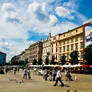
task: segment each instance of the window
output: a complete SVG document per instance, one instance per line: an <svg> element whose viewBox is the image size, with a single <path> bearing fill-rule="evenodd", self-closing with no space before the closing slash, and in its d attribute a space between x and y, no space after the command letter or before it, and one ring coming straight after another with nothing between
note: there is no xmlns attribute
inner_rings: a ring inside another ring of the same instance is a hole
<svg viewBox="0 0 92 92"><path fill-rule="evenodd" d="M65 52L65 46L63 46L63 52Z"/></svg>
<svg viewBox="0 0 92 92"><path fill-rule="evenodd" d="M71 40L71 43L73 43L73 37Z"/></svg>
<svg viewBox="0 0 92 92"><path fill-rule="evenodd" d="M69 44L69 40L67 40L67 44Z"/></svg>
<svg viewBox="0 0 92 92"><path fill-rule="evenodd" d="M80 57L82 60L83 56L83 51L79 53L81 54Z"/></svg>
<svg viewBox="0 0 92 92"><path fill-rule="evenodd" d="M69 45L67 45L67 51L69 51Z"/></svg>
<svg viewBox="0 0 92 92"><path fill-rule="evenodd" d="M83 40L83 32L81 35L81 40Z"/></svg>
<svg viewBox="0 0 92 92"><path fill-rule="evenodd" d="M80 48L83 48L83 42L80 43Z"/></svg>
<svg viewBox="0 0 92 92"><path fill-rule="evenodd" d="M78 43L75 44L75 49L78 49Z"/></svg>
<svg viewBox="0 0 92 92"><path fill-rule="evenodd" d="M73 50L74 46L75 45L71 44L71 50Z"/></svg>
<svg viewBox="0 0 92 92"><path fill-rule="evenodd" d="M57 49L56 47L56 51L57 53Z"/></svg>
<svg viewBox="0 0 92 92"><path fill-rule="evenodd" d="M61 46L62 46L62 43L58 44Z"/></svg>
<svg viewBox="0 0 92 92"><path fill-rule="evenodd" d="M78 41L78 37L77 38L76 36L75 41Z"/></svg>
<svg viewBox="0 0 92 92"><path fill-rule="evenodd" d="M65 40L63 44L65 45Z"/></svg>
<svg viewBox="0 0 92 92"><path fill-rule="evenodd" d="M57 59L57 54L56 56L56 61Z"/></svg>
<svg viewBox="0 0 92 92"><path fill-rule="evenodd" d="M53 49L52 47L52 51L53 53Z"/></svg>
<svg viewBox="0 0 92 92"><path fill-rule="evenodd" d="M78 31L78 29L76 29L76 34Z"/></svg>
<svg viewBox="0 0 92 92"><path fill-rule="evenodd" d="M56 45L57 47L57 42Z"/></svg>

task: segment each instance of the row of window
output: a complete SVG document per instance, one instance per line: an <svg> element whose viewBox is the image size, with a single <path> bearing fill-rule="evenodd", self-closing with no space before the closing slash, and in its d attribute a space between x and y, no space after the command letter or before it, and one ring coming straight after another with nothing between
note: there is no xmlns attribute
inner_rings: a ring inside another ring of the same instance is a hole
<svg viewBox="0 0 92 92"><path fill-rule="evenodd" d="M43 49L43 53L45 53L50 52L50 48L45 48L47 49Z"/></svg>
<svg viewBox="0 0 92 92"><path fill-rule="evenodd" d="M64 37L67 35L68 36L74 34L71 32L67 34L65 35L64 33ZM78 29L76 29L76 34L78 31Z"/></svg>
<svg viewBox="0 0 92 92"><path fill-rule="evenodd" d="M65 41L67 40L64 40L63 45L68 44L69 44L69 40ZM78 42L79 38L77 35L75 38L75 43L77 40ZM81 34L80 40L83 40L83 34ZM73 43L74 42L74 38L71 38L71 43ZM61 45L62 45L62 44L61 43Z"/></svg>
<svg viewBox="0 0 92 92"><path fill-rule="evenodd" d="M79 58L82 59L83 59L83 52L82 50L79 54ZM69 53L65 55L68 61L70 58L70 54ZM60 55L60 57L61 57L61 56Z"/></svg>
<svg viewBox="0 0 92 92"><path fill-rule="evenodd" d="M31 51L30 54L38 53L37 52L37 51Z"/></svg>
<svg viewBox="0 0 92 92"><path fill-rule="evenodd" d="M78 43L74 44L70 44L72 45L70 46L71 45L63 46L63 52L65 52L65 50L69 51L70 50L78 49ZM80 43L80 48L83 48L83 42ZM62 46L60 49L60 52L62 52ZM74 47L75 44L75 49ZM66 48L66 47L67 47L68 48ZM71 49L70 48L71 46ZM57 51L56 50L56 52L57 52Z"/></svg>
<svg viewBox="0 0 92 92"><path fill-rule="evenodd" d="M32 55L34 56L30 56L30 58L37 58L37 55Z"/></svg>
<svg viewBox="0 0 92 92"><path fill-rule="evenodd" d="M44 47L46 47L50 45L50 42L46 42L48 43L44 43L43 46Z"/></svg>
<svg viewBox="0 0 92 92"><path fill-rule="evenodd" d="M37 47L32 47L29 49L33 50L38 48Z"/></svg>

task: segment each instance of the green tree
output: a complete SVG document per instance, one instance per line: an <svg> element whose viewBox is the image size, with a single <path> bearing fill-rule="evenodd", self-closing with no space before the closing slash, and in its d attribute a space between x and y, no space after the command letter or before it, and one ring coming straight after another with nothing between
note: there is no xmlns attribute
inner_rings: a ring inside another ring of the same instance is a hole
<svg viewBox="0 0 92 92"><path fill-rule="evenodd" d="M78 64L78 51L73 51L72 53L71 51L70 58L71 56L70 63L73 64Z"/></svg>
<svg viewBox="0 0 92 92"><path fill-rule="evenodd" d="M91 65L92 65L92 44L91 44L89 45L85 48L84 60L85 59L87 61L86 64Z"/></svg>
<svg viewBox="0 0 92 92"><path fill-rule="evenodd" d="M52 59L50 63L51 64L55 64L55 57L56 56L52 55Z"/></svg>
<svg viewBox="0 0 92 92"><path fill-rule="evenodd" d="M49 63L49 59L47 55L45 59L45 64L48 65Z"/></svg>
<svg viewBox="0 0 92 92"><path fill-rule="evenodd" d="M37 64L37 60L35 58L33 61L33 65L36 65Z"/></svg>
<svg viewBox="0 0 92 92"><path fill-rule="evenodd" d="M66 62L66 56L63 54L60 58L61 63L63 66Z"/></svg>
<svg viewBox="0 0 92 92"><path fill-rule="evenodd" d="M28 59L26 58L24 62L25 65L28 64Z"/></svg>
<svg viewBox="0 0 92 92"><path fill-rule="evenodd" d="M11 65L18 65L19 63L18 64L19 58L18 56L14 56L14 58L13 56L10 62L11 62Z"/></svg>
<svg viewBox="0 0 92 92"><path fill-rule="evenodd" d="M41 65L42 64L42 60L41 57L38 61L38 65Z"/></svg>

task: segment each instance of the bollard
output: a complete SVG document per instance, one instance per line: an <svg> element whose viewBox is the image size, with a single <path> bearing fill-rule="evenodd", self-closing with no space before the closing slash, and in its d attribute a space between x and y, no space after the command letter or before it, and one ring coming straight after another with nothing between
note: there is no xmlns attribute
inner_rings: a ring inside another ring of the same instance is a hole
<svg viewBox="0 0 92 92"><path fill-rule="evenodd" d="M77 90L73 91L76 92L77 92Z"/></svg>
<svg viewBox="0 0 92 92"><path fill-rule="evenodd" d="M67 92L70 92L70 90L67 90Z"/></svg>

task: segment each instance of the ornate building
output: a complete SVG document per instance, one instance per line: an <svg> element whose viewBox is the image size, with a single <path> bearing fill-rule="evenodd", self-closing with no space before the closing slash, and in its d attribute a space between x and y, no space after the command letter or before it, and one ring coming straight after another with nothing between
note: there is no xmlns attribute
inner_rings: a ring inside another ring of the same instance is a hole
<svg viewBox="0 0 92 92"><path fill-rule="evenodd" d="M32 63L35 58L37 61L41 58L42 58L42 42L40 41L38 42L37 42L29 46L31 47L27 48L30 50L30 53L27 54L29 54L28 59L29 63Z"/></svg>
<svg viewBox="0 0 92 92"><path fill-rule="evenodd" d="M51 48L51 33L49 33L48 37L45 41L44 39L43 42L42 48L43 46L42 55L42 59L44 63L47 55L50 61L51 59L51 51L52 53Z"/></svg>

